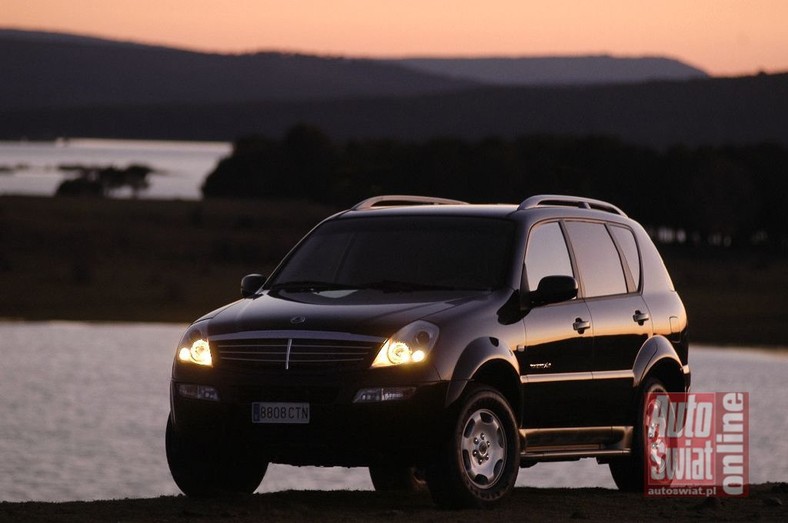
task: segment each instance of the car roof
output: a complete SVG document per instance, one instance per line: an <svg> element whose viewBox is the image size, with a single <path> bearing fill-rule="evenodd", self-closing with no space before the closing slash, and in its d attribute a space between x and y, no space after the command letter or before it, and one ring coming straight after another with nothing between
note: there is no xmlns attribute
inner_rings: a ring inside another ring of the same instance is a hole
<svg viewBox="0 0 788 523"><path fill-rule="evenodd" d="M607 202L581 197L558 195L539 195L530 197L519 204L470 204L454 200L417 196L388 195L370 198L359 203L350 209L338 214L333 218L414 216L440 216L477 217L507 219L516 218L520 221L531 219L537 220L554 218L591 218L622 223L631 222L621 209Z"/></svg>
<svg viewBox="0 0 788 523"><path fill-rule="evenodd" d="M404 205L377 207L372 209L356 210L351 209L341 213L341 217L379 216L383 217L390 216L461 216L476 217L505 218L517 211L517 206L512 204L480 204L448 205Z"/></svg>

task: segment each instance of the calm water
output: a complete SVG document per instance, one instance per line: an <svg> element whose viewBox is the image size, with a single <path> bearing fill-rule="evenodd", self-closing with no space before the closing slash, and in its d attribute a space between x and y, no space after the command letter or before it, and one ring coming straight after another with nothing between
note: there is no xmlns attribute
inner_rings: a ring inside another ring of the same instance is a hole
<svg viewBox="0 0 788 523"><path fill-rule="evenodd" d="M197 199L201 197L200 186L209 172L213 170L220 158L231 154L231 145L227 143L146 141L91 139L73 139L68 141L50 142L0 142L0 194L16 194L52 196L65 175L57 168L62 164L126 167L132 164L141 164L149 166L158 172L149 175L150 188L141 194L142 198ZM117 197L129 196L129 193L118 192ZM11 168L11 172L6 172L1 168Z"/></svg>
<svg viewBox="0 0 788 523"><path fill-rule="evenodd" d="M164 427L168 410L168 384L171 360L184 326L161 324L0 323L0 501L48 501L151 497L179 493L170 477L164 452ZM691 357L694 391L750 391L750 481L788 481L788 416L788 353L695 347ZM365 469L271 466L259 491L295 489L372 489ZM521 470L517 485L569 487L594 486L614 488L607 469L588 459L579 462L543 464Z"/></svg>

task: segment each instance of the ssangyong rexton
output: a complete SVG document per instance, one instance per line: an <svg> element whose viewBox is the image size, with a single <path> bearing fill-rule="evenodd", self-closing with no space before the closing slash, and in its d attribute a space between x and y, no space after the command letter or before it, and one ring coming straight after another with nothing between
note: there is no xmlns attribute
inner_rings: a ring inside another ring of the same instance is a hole
<svg viewBox="0 0 788 523"><path fill-rule="evenodd" d="M187 496L205 496L225 492L254 492L270 464L368 467L375 489L416 489L426 485L437 504L450 507L489 506L512 491L519 469L538 462L594 458L608 465L619 488L630 490L643 488L645 394L656 391L687 391L690 383L685 310L657 250L642 227L610 203L578 197L545 195L528 198L519 205L471 205L444 199L407 196L376 196L325 220L300 241L268 278L254 274L242 279L242 299L200 318L187 329L176 351L171 384L171 409L166 432L167 458L175 482Z"/></svg>

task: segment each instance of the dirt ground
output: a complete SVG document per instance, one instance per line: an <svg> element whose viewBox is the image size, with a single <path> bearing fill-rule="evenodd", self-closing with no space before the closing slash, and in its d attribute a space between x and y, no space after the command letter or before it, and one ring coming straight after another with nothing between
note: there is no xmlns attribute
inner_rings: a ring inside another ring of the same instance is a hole
<svg viewBox="0 0 788 523"><path fill-rule="evenodd" d="M208 500L193 500L182 496L85 502L49 503L36 502L20 503L0 503L0 522L65 522L106 521L147 523L200 521L241 523L286 521L291 522L362 522L373 521L396 522L452 522L461 520L479 522L566 520L611 521L788 521L788 483L771 483L751 486L749 496L742 498L645 498L639 494L630 494L604 489L551 489L519 488L501 505L491 510L448 511L437 509L426 494L386 494L364 491L292 491Z"/></svg>

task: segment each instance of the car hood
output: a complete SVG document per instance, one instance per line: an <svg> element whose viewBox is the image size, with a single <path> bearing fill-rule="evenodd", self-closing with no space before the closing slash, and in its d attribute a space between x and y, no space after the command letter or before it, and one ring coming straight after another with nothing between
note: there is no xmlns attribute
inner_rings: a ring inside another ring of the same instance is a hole
<svg viewBox="0 0 788 523"><path fill-rule="evenodd" d="M389 336L405 325L418 319L424 319L450 309L462 308L488 301L491 293L425 292L391 293L374 290L354 290L349 291L299 292L266 292L253 298L238 301L201 318L208 321L208 336L263 330L303 330L344 332L384 337Z"/></svg>

